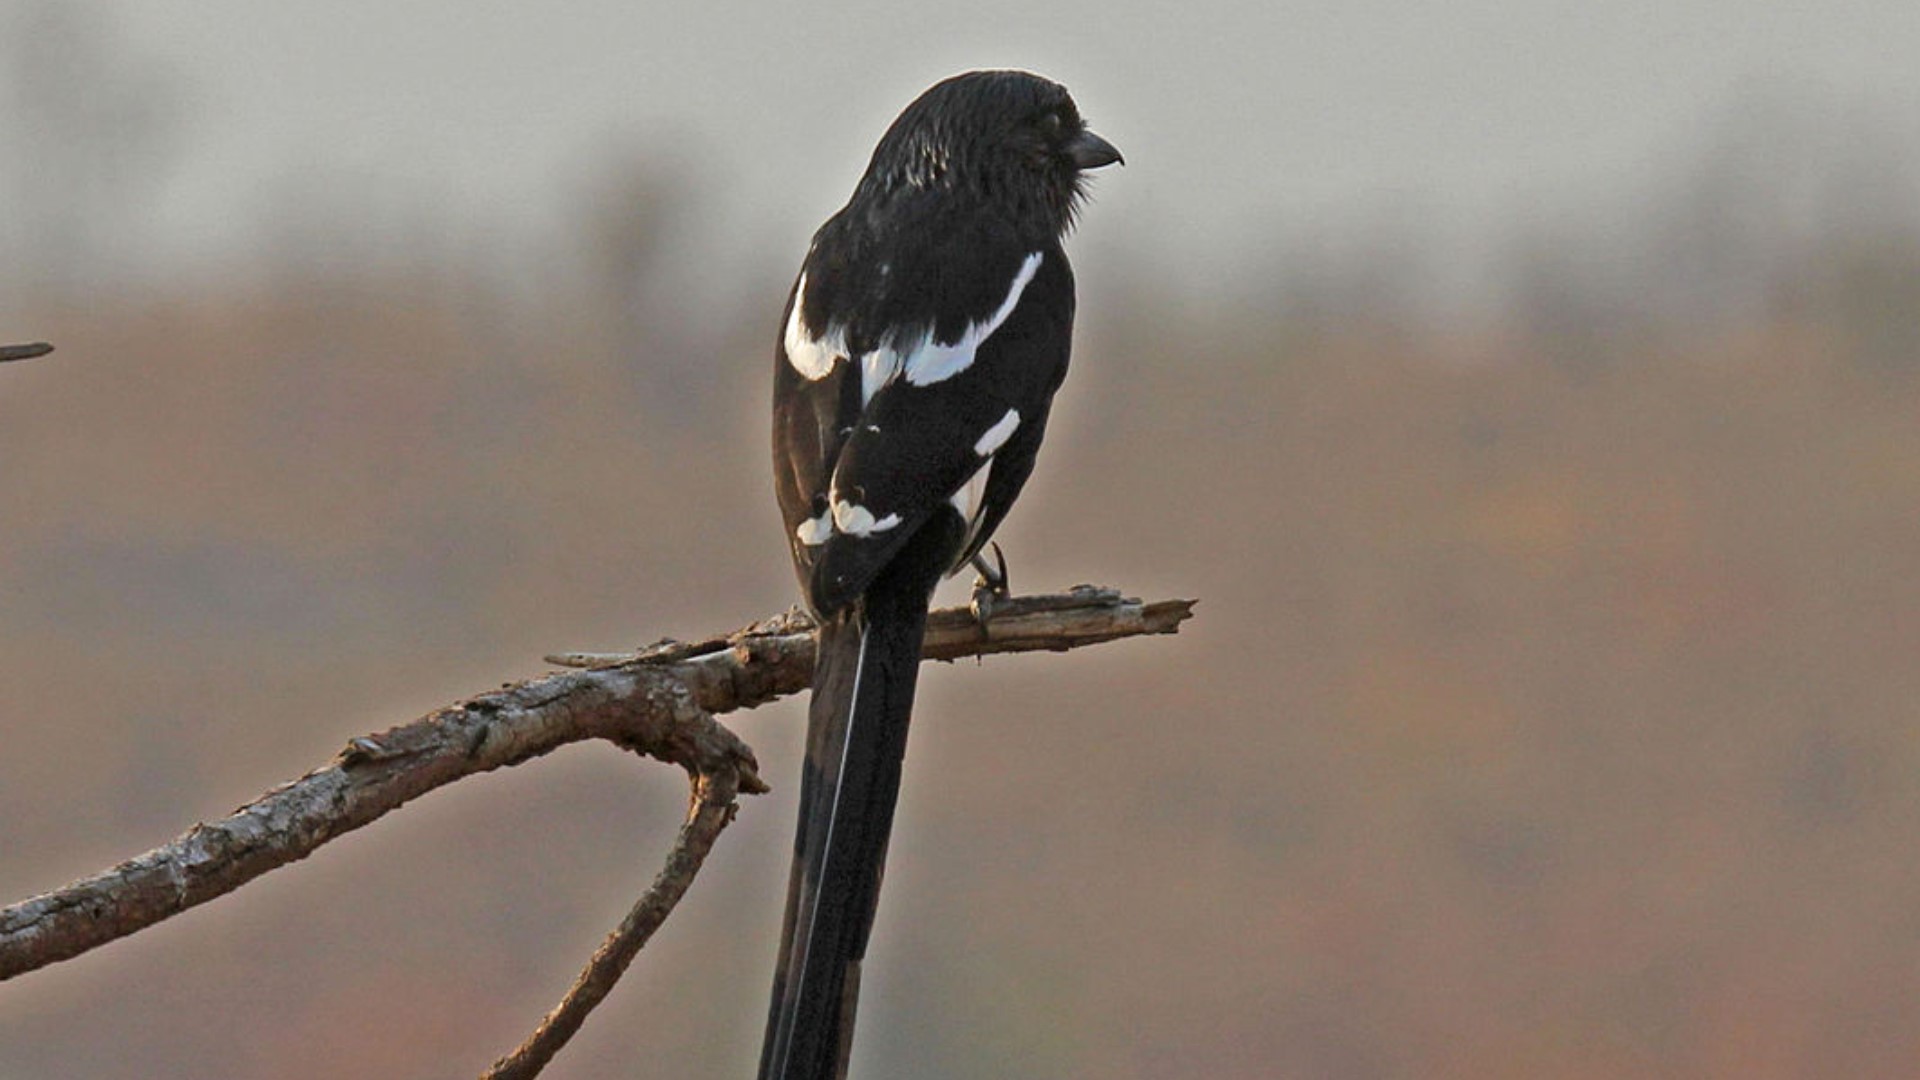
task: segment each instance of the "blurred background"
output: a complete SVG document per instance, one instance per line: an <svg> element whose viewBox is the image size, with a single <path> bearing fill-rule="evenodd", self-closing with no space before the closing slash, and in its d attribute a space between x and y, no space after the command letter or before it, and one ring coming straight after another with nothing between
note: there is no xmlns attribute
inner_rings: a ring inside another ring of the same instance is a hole
<svg viewBox="0 0 1920 1080"><path fill-rule="evenodd" d="M1043 464L1003 536L1021 590L1092 581L1203 602L1182 636L928 670L866 989L856 1077L1905 1077L1920 1072L1920 6L1904 2L1351 5L1031 3L748 5L0 1L0 341L54 340L58 353L0 371L0 901L20 899L149 848L327 760L348 738L542 668L540 655L730 629L795 600L766 473L767 384L781 299L813 228L844 201L885 123L928 83L969 66L1028 66L1065 82L1130 164L1102 174L1078 237L1081 339ZM129 940L0 987L0 1078L469 1076L521 1039L656 870L686 797L679 773L594 744L443 791L243 890ZM756 1062L791 833L802 709L791 701L726 720L756 748L775 793L749 800L685 903L549 1076L746 1077Z"/></svg>

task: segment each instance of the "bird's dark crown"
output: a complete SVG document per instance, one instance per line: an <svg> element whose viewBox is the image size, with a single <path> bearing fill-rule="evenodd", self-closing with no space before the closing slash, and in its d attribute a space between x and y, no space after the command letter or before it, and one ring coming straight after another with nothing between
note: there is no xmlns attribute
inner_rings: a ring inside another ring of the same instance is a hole
<svg viewBox="0 0 1920 1080"><path fill-rule="evenodd" d="M856 201L882 202L904 193L935 191L972 196L1003 209L1014 220L1037 224L1056 237L1069 229L1083 194L1082 162L1074 154L1075 141L1091 138L1068 91L1057 83L1020 70L966 72L937 83L904 109L879 142L855 195Z"/></svg>

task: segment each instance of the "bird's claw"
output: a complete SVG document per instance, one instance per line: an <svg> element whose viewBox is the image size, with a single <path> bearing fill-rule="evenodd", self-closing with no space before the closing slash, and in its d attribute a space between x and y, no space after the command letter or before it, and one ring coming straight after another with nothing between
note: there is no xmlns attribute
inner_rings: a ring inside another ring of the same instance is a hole
<svg viewBox="0 0 1920 1080"><path fill-rule="evenodd" d="M970 608L977 622L985 629L1000 601L1010 598L1010 580L1004 555L997 542L989 542L994 556L994 565L988 563L983 552L977 552L972 558L971 563L978 573L973 586Z"/></svg>

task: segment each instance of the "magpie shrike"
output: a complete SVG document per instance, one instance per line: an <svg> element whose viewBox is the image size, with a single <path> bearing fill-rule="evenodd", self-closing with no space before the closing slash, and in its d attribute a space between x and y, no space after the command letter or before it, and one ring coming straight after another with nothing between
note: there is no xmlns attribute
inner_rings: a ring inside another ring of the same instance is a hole
<svg viewBox="0 0 1920 1080"><path fill-rule="evenodd" d="M975 559L1031 474L1055 393L1067 370L1075 303L1073 275L1061 245L1085 193L1083 173L1122 160L1116 148L1086 128L1065 88L1023 71L985 71L958 75L933 86L905 109L881 139L849 202L816 232L787 302L775 355L772 452L777 495L801 591L820 626L794 857L760 1074L763 1080L813 1080L844 1075L858 988L895 806L927 612L936 583Z"/></svg>

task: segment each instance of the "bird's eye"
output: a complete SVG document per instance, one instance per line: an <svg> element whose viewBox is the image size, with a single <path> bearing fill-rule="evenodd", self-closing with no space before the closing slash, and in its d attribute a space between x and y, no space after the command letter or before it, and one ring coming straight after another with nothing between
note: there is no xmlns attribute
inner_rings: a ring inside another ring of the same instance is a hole
<svg viewBox="0 0 1920 1080"><path fill-rule="evenodd" d="M1041 133L1048 136L1058 135L1064 124L1061 114L1055 110L1049 110L1041 115L1036 122L1036 126Z"/></svg>

